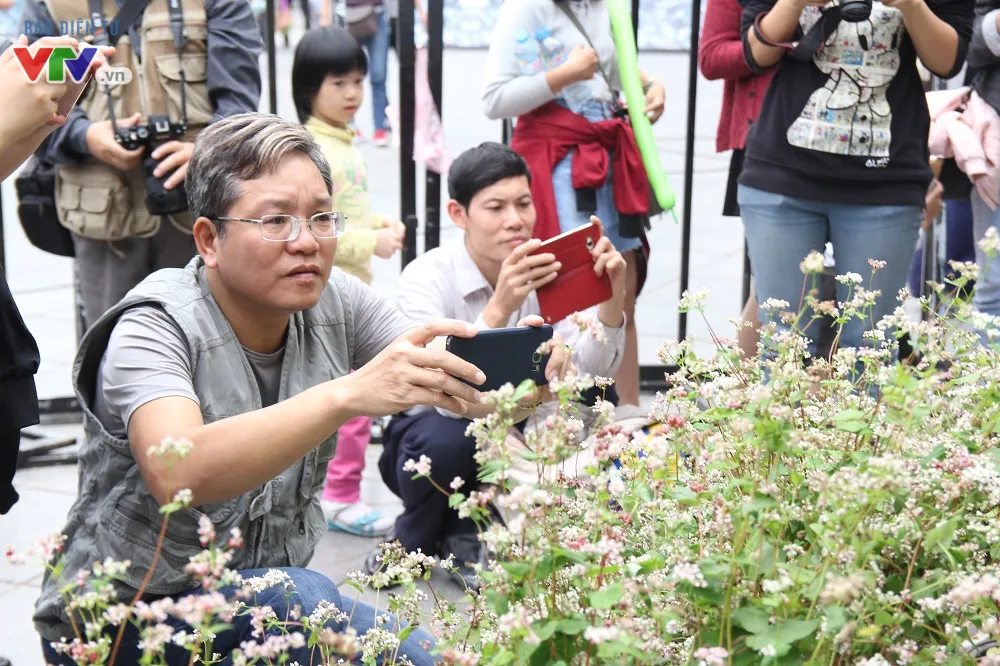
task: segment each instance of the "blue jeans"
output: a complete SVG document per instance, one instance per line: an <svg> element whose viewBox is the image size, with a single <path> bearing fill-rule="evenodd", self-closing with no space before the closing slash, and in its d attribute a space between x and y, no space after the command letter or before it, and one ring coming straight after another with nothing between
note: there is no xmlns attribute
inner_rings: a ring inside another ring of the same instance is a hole
<svg viewBox="0 0 1000 666"><path fill-rule="evenodd" d="M997 227L1000 222L1000 209L994 211L983 201L974 187L970 197L972 203L973 219L973 237L975 245L975 260L979 268L979 273L973 298L973 307L980 312L994 316L1000 316L1000 256L989 258L984 251L979 248L978 244L990 227ZM985 336L984 331L979 332Z"/></svg>
<svg viewBox="0 0 1000 666"><path fill-rule="evenodd" d="M906 285L907 274L922 219L922 211L920 206L872 206L820 202L774 194L740 185L738 189L738 201L745 230L758 304L772 298L787 301L792 312L799 312L805 278L799 264L813 250L823 253L827 240L833 244L837 274L858 273L863 277L863 287L882 291L867 321L853 319L845 325L838 347L860 347L864 344L863 333L896 308L898 291ZM886 267L878 271L872 281L868 258L887 262ZM816 354L816 322L808 330L811 353ZM837 301L847 300L848 286L837 283ZM759 308L760 322L766 324L772 320L763 308ZM810 311L799 322L800 329L809 324ZM777 330L787 331L790 327L777 320Z"/></svg>
<svg viewBox="0 0 1000 666"><path fill-rule="evenodd" d="M356 630L359 640L369 630L375 627L375 609L360 602L353 604L353 610L345 607L337 586L324 575L308 569L284 568L295 588L287 593L282 586L268 588L246 602L254 607L270 606L281 621L285 621L289 611L299 605L303 616L309 616L322 601L331 602L350 616L349 626ZM212 646L213 651L224 655L223 665L231 666L231 653L245 641L261 643L264 639L253 637L249 614L233 617L233 628L217 634ZM400 644L399 657L405 655L417 666L432 666L435 660L420 644L424 641L434 642L429 633L417 628ZM140 663L141 652L138 647L140 636L133 624L127 624L116 658L116 666L134 666ZM301 648L289 651L289 663L296 661L302 666L321 664L321 655L318 649ZM166 666L189 666L190 652L174 645L168 645L166 652ZM69 655L58 655L46 640L42 640L45 663L54 666L75 666ZM397 627L395 618L382 610L379 615L389 617L388 622L379 626L393 633L398 633L406 623ZM177 631L191 631L190 627L176 618L169 617L167 623ZM267 573L267 569L239 571L244 579L261 576ZM330 622L327 626L337 632L345 632L349 622ZM222 592L228 598L232 598L235 588L223 588ZM180 596L199 594L197 589ZM113 641L118 629L114 627ZM359 654L355 663L361 663Z"/></svg>
<svg viewBox="0 0 1000 666"><path fill-rule="evenodd" d="M572 183L572 160L576 150L572 150L555 166L552 176L554 194L561 231L565 233L590 222L590 212L577 210L576 191ZM597 209L594 214L601 220L605 234L617 250L622 253L640 248L642 244L641 238L627 238L620 235L619 215L615 206L613 186L613 174L609 166L606 182L596 193ZM609 104L594 100L582 109L580 114L592 122L597 122L611 117Z"/></svg>
<svg viewBox="0 0 1000 666"><path fill-rule="evenodd" d="M360 43L367 53L369 62L369 76L372 92L374 130L386 129L386 108L388 104L386 88L386 76L389 45L389 22L383 8L378 7L378 31Z"/></svg>

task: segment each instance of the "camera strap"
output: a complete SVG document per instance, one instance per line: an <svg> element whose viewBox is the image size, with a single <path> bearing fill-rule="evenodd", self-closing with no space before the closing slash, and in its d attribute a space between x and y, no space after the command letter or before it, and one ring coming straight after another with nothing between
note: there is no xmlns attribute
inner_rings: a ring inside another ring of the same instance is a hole
<svg viewBox="0 0 1000 666"><path fill-rule="evenodd" d="M128 31L149 4L150 0L127 0L114 19L119 27L116 35L110 35L106 30L100 0L88 0L93 30L94 40L100 45L114 46L122 34ZM186 87L186 74L183 67L182 53L186 43L186 34L181 0L168 0L168 8L174 44L177 51L178 63L181 79L181 122L186 132L187 126ZM109 87L103 86L104 91L108 97L108 108L113 129L117 133L113 102Z"/></svg>

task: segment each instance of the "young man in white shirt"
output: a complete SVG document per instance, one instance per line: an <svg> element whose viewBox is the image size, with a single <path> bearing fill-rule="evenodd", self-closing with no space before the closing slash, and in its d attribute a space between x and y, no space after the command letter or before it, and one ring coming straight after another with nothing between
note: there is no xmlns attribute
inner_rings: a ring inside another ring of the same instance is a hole
<svg viewBox="0 0 1000 666"><path fill-rule="evenodd" d="M510 327L541 314L535 290L557 278L561 266L552 254L529 256L542 242L531 237L537 218L530 187L530 173L524 159L505 145L489 142L464 152L450 168L448 214L464 233L464 240L431 250L409 264L400 277L397 307L415 322L444 318L472 322L480 329ZM432 461L432 478L443 488L460 476L466 490L478 487L475 440L465 435L469 420L445 410L419 407L393 417L384 434L384 451L379 464L385 484L404 501L404 510L390 539L398 539L407 550L446 557L452 553L467 585L477 587L475 572L464 564L482 560L475 524L470 519L459 519L456 511L448 507L448 499L424 478L413 480L413 474L402 469L406 461L426 454ZM573 348L572 360L581 375L614 377L624 353L625 260L603 236L593 249L596 272L610 276L613 297L586 312L603 325L605 341L580 333L578 325L566 319L553 325L557 337ZM369 570L378 569L378 547L365 563Z"/></svg>

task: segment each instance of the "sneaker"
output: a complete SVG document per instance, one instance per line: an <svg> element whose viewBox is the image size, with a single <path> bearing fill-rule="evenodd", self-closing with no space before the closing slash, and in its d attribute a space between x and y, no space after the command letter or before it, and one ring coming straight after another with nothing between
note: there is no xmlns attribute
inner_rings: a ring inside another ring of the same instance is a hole
<svg viewBox="0 0 1000 666"><path fill-rule="evenodd" d="M389 139L388 132L384 129L379 129L374 132L372 140L373 144L378 147L386 147L389 143Z"/></svg>
<svg viewBox="0 0 1000 666"><path fill-rule="evenodd" d="M389 533L395 522L394 518L384 516L363 502L353 503L332 502L323 500L322 505L327 521L328 529L332 531L339 531L363 537L382 537Z"/></svg>

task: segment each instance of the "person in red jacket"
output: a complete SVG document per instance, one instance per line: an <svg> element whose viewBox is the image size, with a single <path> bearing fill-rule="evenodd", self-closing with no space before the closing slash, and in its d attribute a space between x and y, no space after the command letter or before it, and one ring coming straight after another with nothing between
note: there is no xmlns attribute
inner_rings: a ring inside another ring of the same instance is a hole
<svg viewBox="0 0 1000 666"><path fill-rule="evenodd" d="M759 114L766 92L774 73L773 68L758 74L753 74L746 63L740 29L742 8L737 0L708 0L698 56L699 67L703 76L710 80L725 80L723 98L716 138L717 153L732 151L726 195L723 207L723 216L739 217L740 213L736 199L737 183L743 164L747 132ZM739 331L739 344L745 356L753 356L757 349L759 323L754 286L752 279L750 293L741 316L746 325Z"/></svg>

